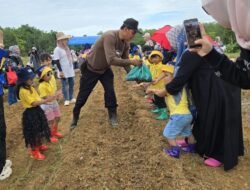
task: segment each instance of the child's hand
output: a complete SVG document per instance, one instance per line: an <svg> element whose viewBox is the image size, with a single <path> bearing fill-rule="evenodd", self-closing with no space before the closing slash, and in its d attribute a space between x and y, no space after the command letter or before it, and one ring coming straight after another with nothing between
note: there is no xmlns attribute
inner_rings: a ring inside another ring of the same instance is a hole
<svg viewBox="0 0 250 190"><path fill-rule="evenodd" d="M147 88L152 84L148 82L141 82L141 83L133 85L134 88L142 87L146 89Z"/></svg>
<svg viewBox="0 0 250 190"><path fill-rule="evenodd" d="M153 79L152 84L154 85L158 83L159 82L157 78L155 79Z"/></svg>
<svg viewBox="0 0 250 190"><path fill-rule="evenodd" d="M47 102L51 102L55 100L56 100L57 97L55 95L53 96L47 96L46 100L45 98L46 104Z"/></svg>
<svg viewBox="0 0 250 190"><path fill-rule="evenodd" d="M154 94L156 90L151 89L147 89L146 92L146 94Z"/></svg>
<svg viewBox="0 0 250 190"><path fill-rule="evenodd" d="M131 86L134 88L136 88L143 87L143 83L138 83L140 84L135 84Z"/></svg>
<svg viewBox="0 0 250 190"><path fill-rule="evenodd" d="M150 82L144 82L143 85L144 88L148 88L151 84Z"/></svg>
<svg viewBox="0 0 250 190"><path fill-rule="evenodd" d="M55 93L55 97L56 96L58 100L61 99L62 99L62 92L63 91L59 90Z"/></svg>
<svg viewBox="0 0 250 190"><path fill-rule="evenodd" d="M160 97L163 97L167 95L167 93L165 89L161 89L163 90L156 90L155 89L154 94Z"/></svg>
<svg viewBox="0 0 250 190"><path fill-rule="evenodd" d="M60 78L65 78L64 74L62 71L60 72L59 73Z"/></svg>
<svg viewBox="0 0 250 190"><path fill-rule="evenodd" d="M57 96L61 96L62 95L62 91L60 90L59 90L54 94Z"/></svg>
<svg viewBox="0 0 250 190"><path fill-rule="evenodd" d="M134 60L129 60L131 61L131 65L137 66L141 66L143 62L141 61L143 60L132 59Z"/></svg>

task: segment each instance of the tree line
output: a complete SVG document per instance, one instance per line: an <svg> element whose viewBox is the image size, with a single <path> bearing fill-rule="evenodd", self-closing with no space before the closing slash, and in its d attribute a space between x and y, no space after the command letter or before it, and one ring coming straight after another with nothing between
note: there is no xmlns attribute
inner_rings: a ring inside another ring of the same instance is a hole
<svg viewBox="0 0 250 190"><path fill-rule="evenodd" d="M22 56L27 56L32 47L34 46L40 51L52 52L56 45L56 31L45 32L41 30L31 26L27 25L23 25L17 28L9 28L11 27L2 28L0 27L4 34L4 43L6 48L13 45L18 45L21 51Z"/></svg>
<svg viewBox="0 0 250 190"><path fill-rule="evenodd" d="M213 23L205 23L204 26L207 33L209 35L213 38L211 39L215 39L216 36L219 36L226 47L226 52L229 53L234 53L239 52L239 46L236 41L235 34L231 31L233 30L223 28L222 26L217 23L211 22Z"/></svg>
<svg viewBox="0 0 250 190"><path fill-rule="evenodd" d="M34 46L40 51L52 52L56 45L56 31L46 32L31 26L27 25L23 25L17 28L12 28L8 27L4 28L0 27L0 28L4 33L4 39L5 47L7 48L12 45L18 45L21 51L22 56L27 56L30 49ZM237 45L235 37L233 32L220 26L219 24L213 22L211 23L205 23L204 25L207 32L214 40L216 36L220 36L221 40L225 44L227 48L227 52L232 53L239 51L239 46ZM133 41L134 44L142 45L145 43L143 39L142 34L137 33ZM148 29L144 30L140 30L144 33L148 32L151 34L157 29ZM100 31L97 35L103 34Z"/></svg>

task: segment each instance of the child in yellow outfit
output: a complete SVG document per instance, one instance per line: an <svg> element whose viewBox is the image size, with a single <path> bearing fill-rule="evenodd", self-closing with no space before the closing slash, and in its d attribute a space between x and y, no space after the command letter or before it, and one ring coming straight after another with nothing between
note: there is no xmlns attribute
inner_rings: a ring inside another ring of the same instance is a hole
<svg viewBox="0 0 250 190"><path fill-rule="evenodd" d="M186 89L184 88L181 93L178 99L177 97L176 97L167 93L166 93L165 89L157 90L151 90L150 92L162 97L166 96L166 100L170 113L170 117L168 122L163 132L163 134L167 139L171 147L169 149L165 148L164 151L167 154L172 157L179 158L180 154L180 150L181 148L178 144L176 141L177 136L182 136L180 137L188 138L188 142L192 143L190 144L187 143L185 147L181 147L186 152L194 152L195 150L195 146L194 142L195 142L192 132L191 123L193 118L188 106L188 101L187 96ZM165 65L162 69L163 72L165 76L163 80L165 81L165 85L171 82L173 78L174 69L174 65Z"/></svg>
<svg viewBox="0 0 250 190"><path fill-rule="evenodd" d="M18 77L17 86L17 96L20 100L25 110L23 114L22 120L23 132L26 147L30 146L31 150L30 154L32 158L39 160L44 160L45 156L39 151L44 151L48 149L48 147L42 143L43 137L50 141L49 136L50 138L50 131L46 117L43 111L40 106L41 105L54 100L57 97L53 96L49 96L44 99L41 98L33 86L33 80L35 75L31 69L26 67L27 68L21 68L17 73Z"/></svg>
<svg viewBox="0 0 250 190"><path fill-rule="evenodd" d="M45 66L49 67L53 72L52 63L52 57L47 53L42 53L40 56L41 66ZM53 74L51 77L50 82L52 85L54 90L57 91L57 87L56 80L54 74L55 73L51 73Z"/></svg>
<svg viewBox="0 0 250 190"><path fill-rule="evenodd" d="M160 77L162 73L162 69L164 65L162 64L163 56L161 52L156 50L153 50L149 56L148 59L150 62L149 68L152 76L153 82L148 88L147 90L158 90L163 89L165 85L164 80L158 80L158 77ZM159 114L159 116L155 119L162 120L167 119L168 117L166 106L165 99L164 97L159 97L158 95L154 94L154 102L153 102L156 106L158 108L153 109L152 112L155 113Z"/></svg>
<svg viewBox="0 0 250 190"><path fill-rule="evenodd" d="M55 78L50 67L46 66L51 64L51 58L49 57L44 56L43 58L41 55L41 59L42 65L38 70L37 72L40 80L39 81L39 85L38 89L39 93L42 98L46 98L48 96L56 95L57 97L60 96L61 92L57 91L57 87ZM51 142L55 143L59 140L56 138L62 138L63 136L62 134L58 132L58 124L60 120L61 114L59 106L57 100L55 100L42 105L41 106L45 113L47 120L48 120L51 132L51 136L50 138Z"/></svg>

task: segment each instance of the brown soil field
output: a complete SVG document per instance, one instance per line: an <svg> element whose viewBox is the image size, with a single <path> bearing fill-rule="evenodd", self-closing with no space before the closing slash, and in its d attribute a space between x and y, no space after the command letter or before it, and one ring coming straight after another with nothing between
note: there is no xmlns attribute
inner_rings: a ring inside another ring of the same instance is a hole
<svg viewBox="0 0 250 190"><path fill-rule="evenodd" d="M182 153L180 159L174 159L163 154L162 149L167 146L167 142L162 135L162 131L165 127L166 121L158 121L154 119L154 115L149 111L149 105L145 102L143 90L132 88L133 82L124 82L125 73L122 69L114 68L115 76L115 86L119 106L118 111L120 123L118 128L114 129L108 124L107 115L107 111L104 107L103 94L103 90L102 85L98 84L89 98L88 102L82 109L78 127L70 133L69 127L73 105L66 107L61 103L62 119L60 127L65 136L56 144L49 144L49 150L45 152L46 160L42 161L38 161L29 157L28 152L24 145L24 140L22 136L21 117L23 109L20 104L9 106L5 103L5 114L7 126L7 151L8 157L13 163L13 172L10 178L0 182L0 190L83 190L87 189L100 190L132 190L136 189L145 190L171 189L178 190L242 190L250 189L250 129L249 125L250 119L250 92L244 91L242 98L242 110L244 129L245 156L241 157L238 166L226 173L222 168L212 168L204 166L202 158L195 154L188 154ZM76 95L79 87L79 74L77 74L75 90Z"/></svg>

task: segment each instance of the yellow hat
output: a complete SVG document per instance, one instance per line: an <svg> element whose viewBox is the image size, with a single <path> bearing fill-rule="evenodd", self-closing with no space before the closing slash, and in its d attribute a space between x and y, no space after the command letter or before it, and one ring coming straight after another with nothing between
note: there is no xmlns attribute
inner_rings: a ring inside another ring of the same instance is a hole
<svg viewBox="0 0 250 190"><path fill-rule="evenodd" d="M174 72L174 66L170 64L165 64L167 65L163 65L162 70L163 71L168 72L173 74Z"/></svg>
<svg viewBox="0 0 250 190"><path fill-rule="evenodd" d="M0 48L3 48L4 47L3 38L3 33L0 29Z"/></svg>
<svg viewBox="0 0 250 190"><path fill-rule="evenodd" d="M150 61L151 61L151 57L154 55L157 55L161 57L161 60L163 60L163 55L160 51L156 50L153 50L150 54L148 58L149 60Z"/></svg>
<svg viewBox="0 0 250 190"><path fill-rule="evenodd" d="M51 71L53 70L49 67L47 66L41 66L38 70L37 72L40 79L42 79L45 75L46 74Z"/></svg>

